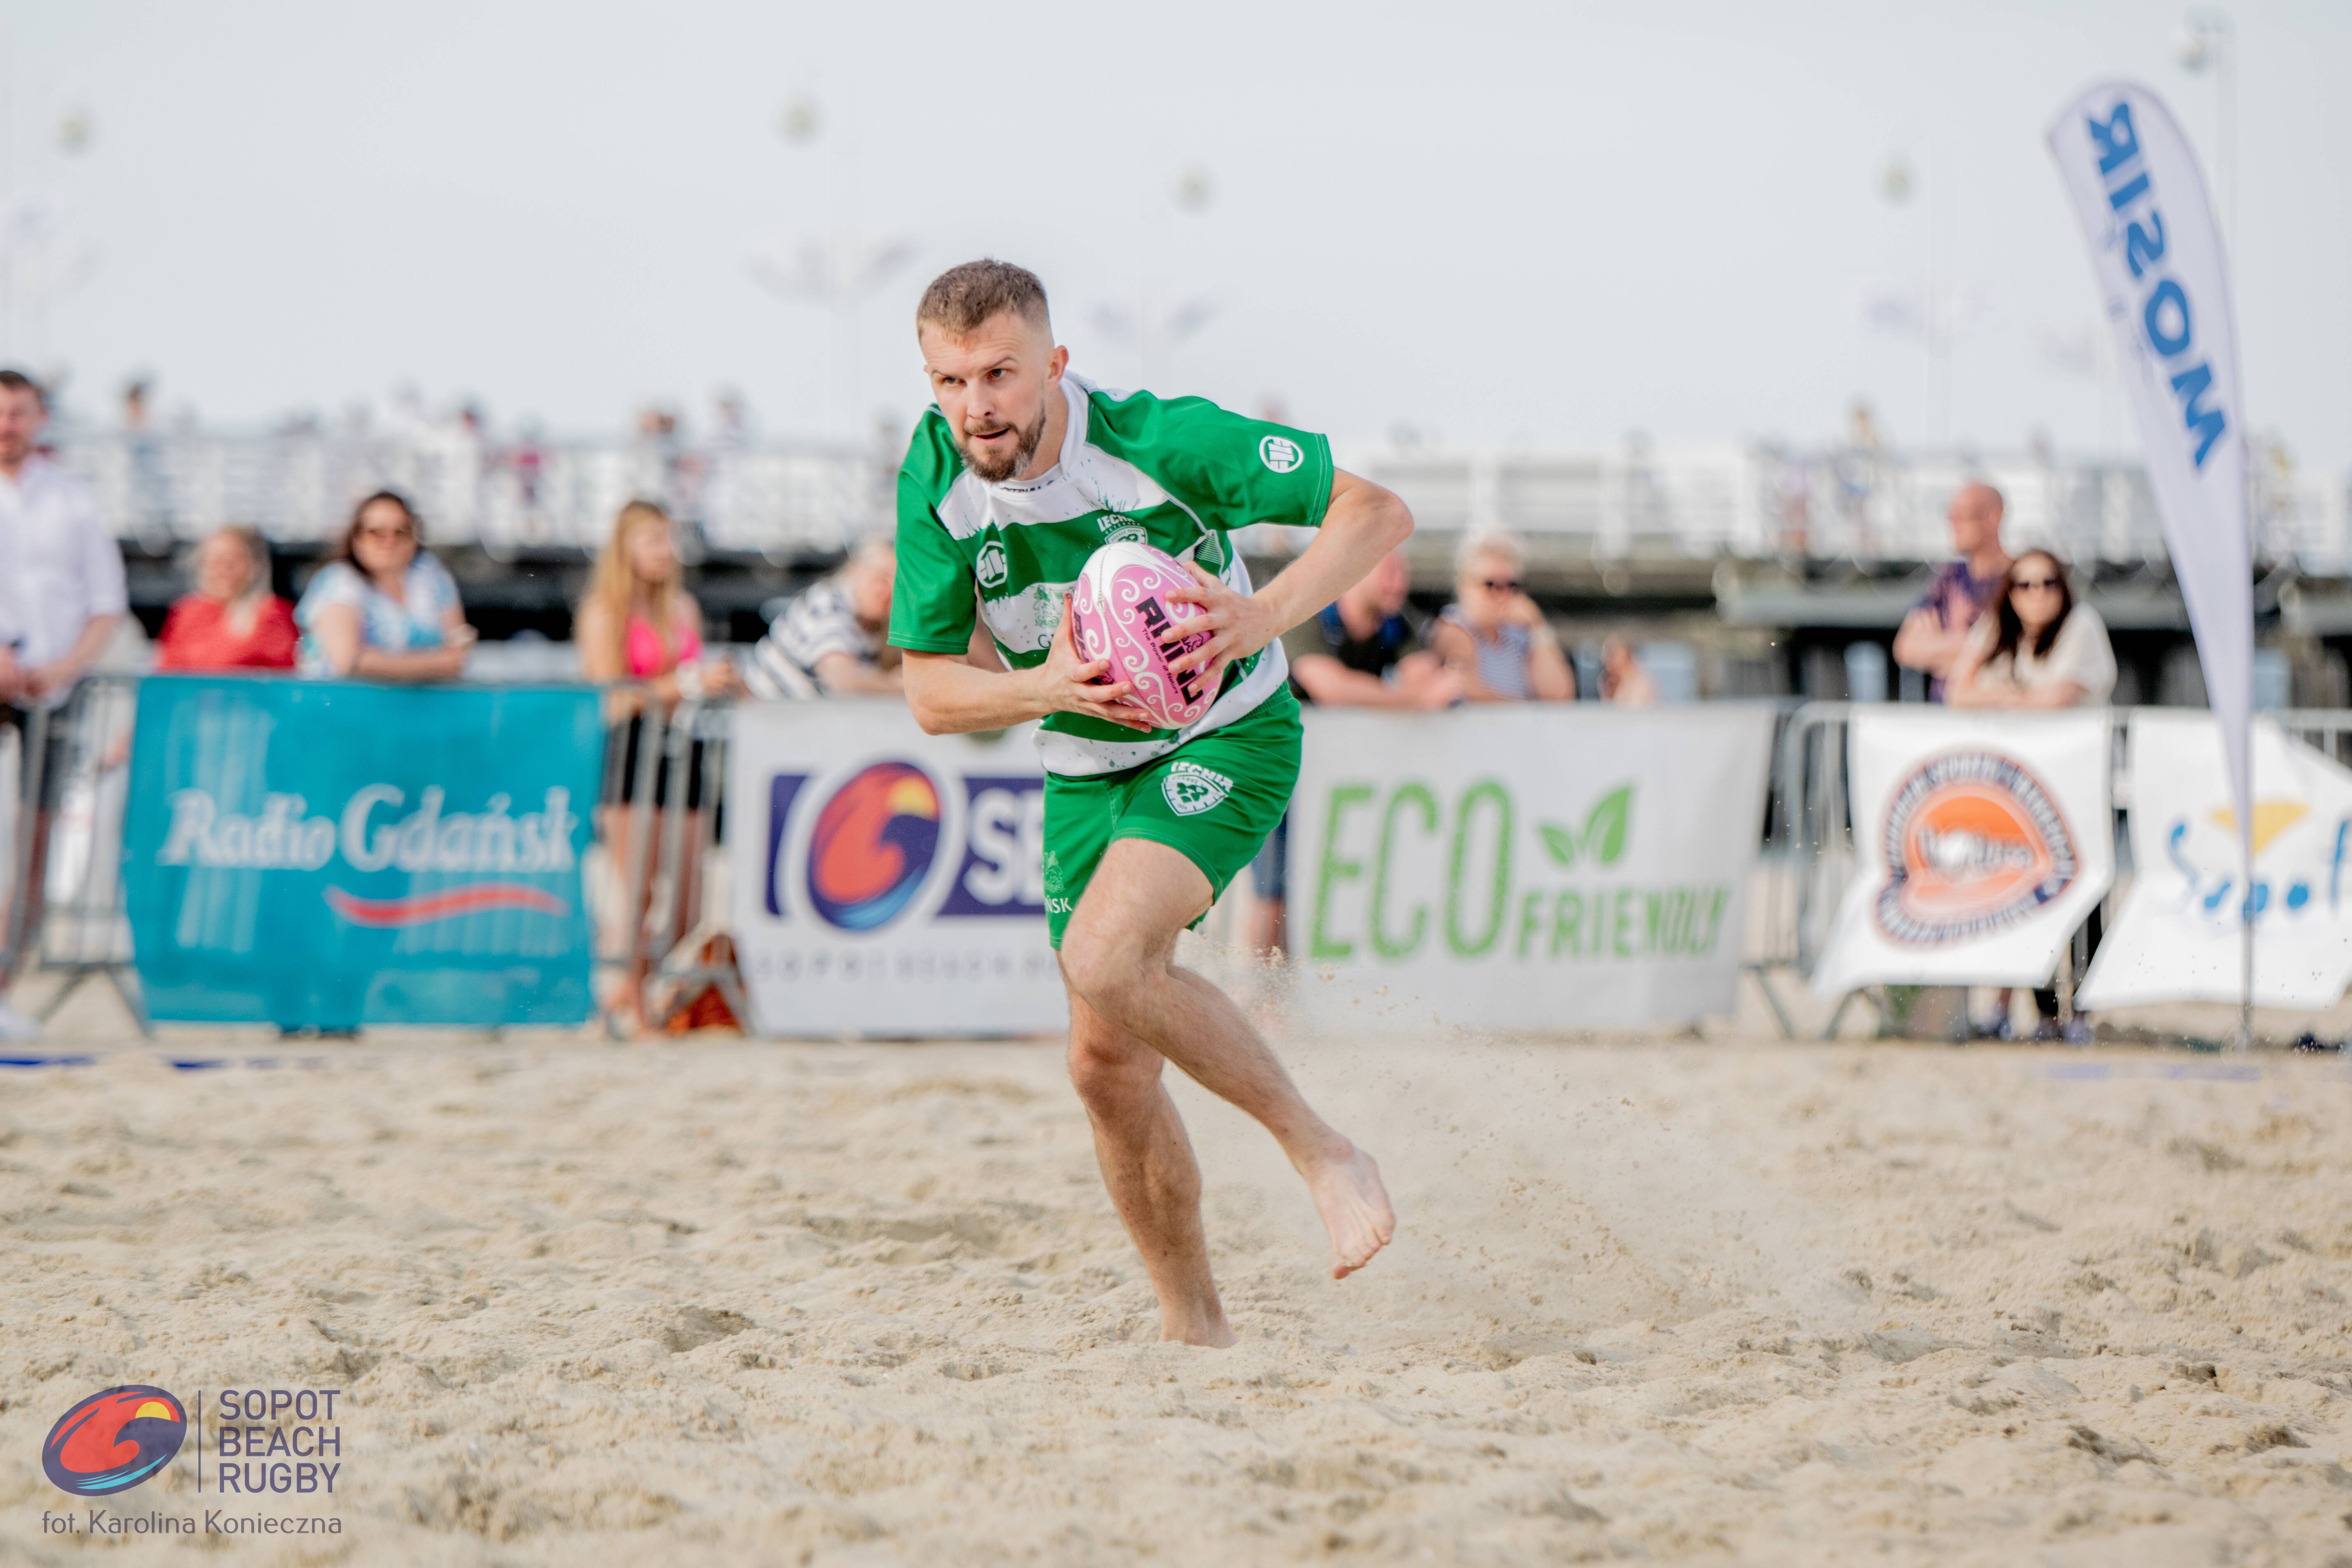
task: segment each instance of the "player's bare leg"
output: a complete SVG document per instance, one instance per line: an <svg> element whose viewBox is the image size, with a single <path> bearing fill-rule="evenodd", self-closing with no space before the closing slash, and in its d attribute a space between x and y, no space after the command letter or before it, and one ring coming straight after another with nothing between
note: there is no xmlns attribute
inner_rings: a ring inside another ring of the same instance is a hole
<svg viewBox="0 0 2352 1568"><path fill-rule="evenodd" d="M1215 985L1171 963L1176 935L1208 906L1212 889L1204 875L1181 852L1154 841L1122 837L1108 846L1066 928L1060 960L1071 991L1093 1014L1148 1044L1201 1084L1265 1125L1305 1181L1331 1241L1335 1279L1362 1268L1393 1236L1395 1217L1374 1161L1313 1111L1243 1013Z"/></svg>
<svg viewBox="0 0 2352 1568"><path fill-rule="evenodd" d="M1236 1337L1226 1322L1212 1274L1200 1213L1201 1176L1183 1124L1160 1079L1165 1058L1148 1044L1104 1019L1075 994L1071 996L1070 1075L1089 1116L1102 1178L1150 1277L1161 1310L1161 1339L1217 1348L1231 1345Z"/></svg>

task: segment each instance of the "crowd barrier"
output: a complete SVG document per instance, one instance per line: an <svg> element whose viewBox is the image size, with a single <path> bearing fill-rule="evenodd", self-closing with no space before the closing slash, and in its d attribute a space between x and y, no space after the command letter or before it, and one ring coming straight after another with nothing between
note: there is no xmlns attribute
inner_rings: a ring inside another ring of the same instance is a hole
<svg viewBox="0 0 2352 1568"><path fill-rule="evenodd" d="M1843 894L1864 867L1854 839L1854 804L1850 797L1852 722L1856 713L1887 706L1824 701L1805 703L1783 713L1777 733L1768 827L1748 970L1755 976L1784 1038L1799 1034L1787 998L1775 987L1775 978L1811 981L1822 961ZM2133 724L2144 715L2179 715L2179 709L2120 708L2113 709L2108 777L2118 873L2130 873L2132 800L2126 766ZM2352 710L2286 710L2263 714L2284 733L2339 764L2352 765ZM2088 963L2084 935L2077 931L2053 978L2064 1013L2072 1014L2073 994ZM1885 1011L1885 998L1866 987L1841 996L1822 1034L1830 1038L1856 996ZM2120 889L2111 889L2099 906L2108 930L2113 931Z"/></svg>
<svg viewBox="0 0 2352 1568"><path fill-rule="evenodd" d="M0 760L8 775L0 795L9 813L0 837L0 888L7 894L0 929L0 975L18 978L35 970L58 980L36 1014L46 1023L88 982L109 984L144 1035L153 1029L134 963L123 864L132 734L142 676L103 674L84 679L62 708L26 711L20 727L0 731ZM738 1019L749 1016L734 967L723 947L724 914L709 914L730 732L722 705L688 701L667 710L641 689L622 684L604 690L607 722L586 892L594 913L593 966L602 978L640 971L647 995L687 997L714 986ZM671 794L667 780L700 780L695 808L647 812L641 804ZM608 1014L606 1026L617 1036L621 1020Z"/></svg>

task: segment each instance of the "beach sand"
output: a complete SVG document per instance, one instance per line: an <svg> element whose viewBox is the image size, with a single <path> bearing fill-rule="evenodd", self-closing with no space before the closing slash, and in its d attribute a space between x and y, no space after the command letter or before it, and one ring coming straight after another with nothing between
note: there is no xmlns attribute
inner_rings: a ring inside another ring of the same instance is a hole
<svg viewBox="0 0 2352 1568"><path fill-rule="evenodd" d="M1052 1044L790 1046L716 1037L628 1048L554 1037L488 1043L373 1036L355 1045L98 1045L87 1065L5 1070L0 1086L0 1560L78 1563L100 1542L42 1532L43 1510L87 1517L42 1477L40 1441L72 1402L110 1384L155 1383L216 1411L221 1388L340 1389L341 1469L333 1497L221 1498L210 1436L199 1495L193 1442L158 1480L100 1505L114 1514L332 1516L337 1536L133 1540L110 1562L179 1561L205 1544L227 1560L294 1563L1578 1562L1607 1559L2177 1564L2352 1562L2352 1474L2338 1461L2352 1378L2352 1077L2337 1058L1681 1040L1580 1045L1486 1043L1436 1031L1420 1043L1283 1042L1308 1094L1380 1156L1403 1216L1398 1243L1362 1275L1334 1283L1311 1208L1268 1139L1187 1084L1177 1089L1202 1161L1214 1260L1242 1345L1225 1352L1159 1345L1150 1290L1097 1181L1087 1128Z"/></svg>

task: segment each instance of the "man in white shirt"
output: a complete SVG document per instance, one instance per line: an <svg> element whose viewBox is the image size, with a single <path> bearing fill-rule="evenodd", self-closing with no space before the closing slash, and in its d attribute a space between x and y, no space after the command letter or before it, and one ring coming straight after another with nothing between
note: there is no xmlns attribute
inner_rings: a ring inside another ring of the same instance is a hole
<svg viewBox="0 0 2352 1568"><path fill-rule="evenodd" d="M100 655L127 607L122 556L89 487L36 449L49 415L42 388L19 372L0 369L0 723L16 728L23 743L20 808L37 814L30 852L10 892L0 963L9 963L38 943L50 815L62 783L68 730L59 710L78 681ZM0 1039L33 1037L39 1027L0 999ZM31 721L35 710L49 710L46 727ZM0 969L0 997L14 976ZM47 739L37 749L30 742L44 728Z"/></svg>

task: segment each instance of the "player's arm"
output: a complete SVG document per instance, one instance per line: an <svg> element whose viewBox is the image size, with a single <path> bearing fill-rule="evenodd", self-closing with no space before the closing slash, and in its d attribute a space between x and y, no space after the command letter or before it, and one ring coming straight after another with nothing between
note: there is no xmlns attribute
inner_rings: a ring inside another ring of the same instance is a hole
<svg viewBox="0 0 2352 1568"><path fill-rule="evenodd" d="M1146 732L1154 728L1148 718L1121 701L1132 689L1131 682L1092 683L1109 668L1109 659L1083 660L1075 645L1067 605L1045 662L1026 669L993 670L977 668L966 655L905 649L903 681L910 710L927 733L940 734L1003 729L1057 712L1079 713Z"/></svg>
<svg viewBox="0 0 2352 1568"><path fill-rule="evenodd" d="M1191 587L1173 590L1169 596L1200 604L1204 613L1185 624L1188 635L1196 629L1213 632L1208 642L1170 662L1172 670L1206 667L1213 689L1228 663L1252 656L1291 628L1316 615L1412 534L1414 520L1402 500L1383 487L1343 471L1334 471L1328 506L1310 546L1262 588L1248 596L1237 593L1194 563L1188 563L1197 582Z"/></svg>

